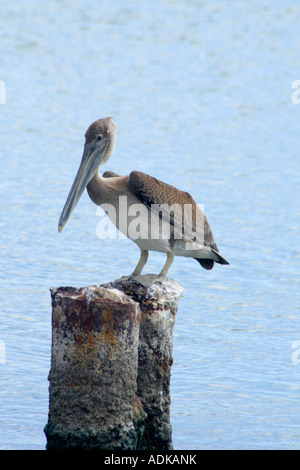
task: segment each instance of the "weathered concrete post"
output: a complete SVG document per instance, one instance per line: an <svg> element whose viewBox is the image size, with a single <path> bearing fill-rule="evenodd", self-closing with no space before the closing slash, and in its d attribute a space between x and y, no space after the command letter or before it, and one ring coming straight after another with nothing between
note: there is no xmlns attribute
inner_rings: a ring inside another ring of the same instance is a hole
<svg viewBox="0 0 300 470"><path fill-rule="evenodd" d="M150 276L140 276L132 280L122 279L105 285L77 289L70 287L51 289L52 303L52 346L49 394L49 416L45 431L47 439L47 449L152 449L157 450L172 449L170 417L170 371L172 363L172 336L179 299L182 289L178 283L169 279L163 283L153 282Z"/></svg>

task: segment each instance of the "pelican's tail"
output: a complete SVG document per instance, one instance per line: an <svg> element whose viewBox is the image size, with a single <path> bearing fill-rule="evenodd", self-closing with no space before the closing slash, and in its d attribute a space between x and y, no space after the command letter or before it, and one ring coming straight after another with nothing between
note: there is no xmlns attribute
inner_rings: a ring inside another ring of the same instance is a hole
<svg viewBox="0 0 300 470"><path fill-rule="evenodd" d="M211 247L212 257L214 258L210 259L207 258L203 259L199 258L195 258L201 265L204 269L209 270L210 270L214 267L214 263L216 262L220 264L227 265L229 265L229 262L224 258L215 250L212 248Z"/></svg>

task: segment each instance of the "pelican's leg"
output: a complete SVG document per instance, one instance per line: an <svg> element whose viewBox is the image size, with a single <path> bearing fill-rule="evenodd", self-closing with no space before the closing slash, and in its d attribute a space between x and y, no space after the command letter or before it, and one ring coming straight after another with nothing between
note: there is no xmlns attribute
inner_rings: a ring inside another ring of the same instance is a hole
<svg viewBox="0 0 300 470"><path fill-rule="evenodd" d="M131 275L129 276L132 277L138 275L140 275L147 261L148 257L148 251L146 250L141 250L141 253L139 261L135 269Z"/></svg>
<svg viewBox="0 0 300 470"><path fill-rule="evenodd" d="M167 260L161 272L158 277L159 280L164 280L171 265L174 259L174 253L170 251L167 254Z"/></svg>

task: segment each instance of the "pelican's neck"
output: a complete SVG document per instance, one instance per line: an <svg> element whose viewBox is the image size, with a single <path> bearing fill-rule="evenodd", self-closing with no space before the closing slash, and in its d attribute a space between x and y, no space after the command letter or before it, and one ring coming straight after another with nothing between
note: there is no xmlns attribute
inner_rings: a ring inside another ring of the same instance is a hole
<svg viewBox="0 0 300 470"><path fill-rule="evenodd" d="M133 196L128 188L128 176L122 176L116 175L109 177L104 177L100 175L99 168L97 172L94 176L88 185L87 189L89 196L94 203L98 205L107 204L105 203L113 204L116 208L119 203L119 196Z"/></svg>
<svg viewBox="0 0 300 470"><path fill-rule="evenodd" d="M106 202L107 197L106 197L108 190L109 192L109 187L107 186L105 178L101 177L100 170L101 164L93 177L87 186L87 189L89 196L94 203L98 205L102 204L102 203Z"/></svg>

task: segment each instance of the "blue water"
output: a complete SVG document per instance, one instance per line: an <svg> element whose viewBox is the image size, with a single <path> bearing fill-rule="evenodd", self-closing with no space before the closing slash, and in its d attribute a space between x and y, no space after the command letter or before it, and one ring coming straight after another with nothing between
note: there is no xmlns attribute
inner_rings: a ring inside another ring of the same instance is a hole
<svg viewBox="0 0 300 470"><path fill-rule="evenodd" d="M175 449L300 449L300 358L293 342L300 340L300 248L299 132L300 106L292 102L292 83L300 78L300 5L289 0L217 1L141 0L108 2L92 0L38 2L24 1L1 3L0 10L0 80L6 85L6 100L0 104L1 160L0 202L1 206L0 235L1 263L0 280L0 449L44 449L46 443L43 429L47 421L51 331L50 287L64 285L82 286L107 282L132 271L139 256L138 248L129 240L98 240L96 206L84 195L61 235L57 231L58 219L81 158L85 130L95 119L112 115L118 124L117 150L106 168L125 175L134 169L146 172L191 193L199 204L203 204L221 253L230 261L230 266L216 266L212 272L205 271L193 260L177 258L168 273L184 287L174 331L174 362L171 379L173 440ZM165 260L163 254L150 255L146 272L159 272Z"/></svg>

